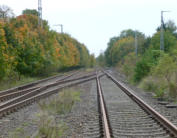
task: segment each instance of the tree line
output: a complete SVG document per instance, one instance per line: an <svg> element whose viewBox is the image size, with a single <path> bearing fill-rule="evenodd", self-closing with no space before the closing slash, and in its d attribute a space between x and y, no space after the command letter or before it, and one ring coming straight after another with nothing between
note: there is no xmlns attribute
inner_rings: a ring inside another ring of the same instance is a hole
<svg viewBox="0 0 177 138"><path fill-rule="evenodd" d="M79 42L68 34L62 33L62 34L50 29L47 20L42 20L43 27L38 25L38 13L36 10L32 10L28 9L24 10L22 15L16 17L12 16L8 17L8 13L1 12L5 6L0 6L0 80L3 80L5 78L11 78L15 76L22 76L20 75L29 76L36 76L45 75L55 71L72 68L79 67L85 67L94 66L95 62L94 55L89 53L89 52L85 45ZM8 11L12 12L11 10Z"/></svg>
<svg viewBox="0 0 177 138"><path fill-rule="evenodd" d="M169 21L164 24L165 31L164 29L164 43L165 47L164 51L160 50L160 27L158 27L155 33L150 37L145 36L142 32L130 29L122 31L119 36L116 36L110 39L108 46L104 53L101 53L97 60L101 66L113 66L117 68L121 72L125 74L130 82L138 85L146 90L155 92L157 97L170 97L177 98L177 31L176 33L177 27L173 21ZM135 47L135 32L137 36L138 50L137 48L138 53L136 56Z"/></svg>

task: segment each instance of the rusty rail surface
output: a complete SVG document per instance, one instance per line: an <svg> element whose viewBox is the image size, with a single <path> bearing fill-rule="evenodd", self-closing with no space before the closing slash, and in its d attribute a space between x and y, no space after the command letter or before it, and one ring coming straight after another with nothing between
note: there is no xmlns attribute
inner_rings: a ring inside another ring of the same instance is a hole
<svg viewBox="0 0 177 138"><path fill-rule="evenodd" d="M97 74L96 80L97 84L97 85L98 100L99 100L98 102L100 107L99 107L101 111L101 118L103 125L103 127L104 131L103 129L104 135L105 138L110 138L112 137L110 129L110 125L108 119L106 107L104 100L103 92L102 91L99 78Z"/></svg>
<svg viewBox="0 0 177 138"><path fill-rule="evenodd" d="M132 99L142 108L148 113L156 120L168 131L169 131L172 136L177 137L177 127L173 124L166 118L156 111L141 99L137 96L134 94L133 90L132 90L119 81L110 74L107 72L103 71L108 77L109 78L124 92Z"/></svg>

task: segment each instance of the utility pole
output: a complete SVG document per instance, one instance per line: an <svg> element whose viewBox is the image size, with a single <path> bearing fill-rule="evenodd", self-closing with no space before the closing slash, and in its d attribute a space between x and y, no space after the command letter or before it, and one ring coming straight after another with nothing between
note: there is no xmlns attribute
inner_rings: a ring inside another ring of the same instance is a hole
<svg viewBox="0 0 177 138"><path fill-rule="evenodd" d="M163 14L165 12L170 12L168 11L161 11L161 23L160 36L160 50L163 50L164 52L164 46L165 48L164 43L164 29L163 25L164 27Z"/></svg>
<svg viewBox="0 0 177 138"><path fill-rule="evenodd" d="M38 0L38 25L42 27L42 0Z"/></svg>
<svg viewBox="0 0 177 138"><path fill-rule="evenodd" d="M53 26L60 26L61 28L61 33L63 33L63 25L62 24L58 24Z"/></svg>
<svg viewBox="0 0 177 138"><path fill-rule="evenodd" d="M138 46L137 35L137 31L135 29L135 51L136 57L138 54Z"/></svg>

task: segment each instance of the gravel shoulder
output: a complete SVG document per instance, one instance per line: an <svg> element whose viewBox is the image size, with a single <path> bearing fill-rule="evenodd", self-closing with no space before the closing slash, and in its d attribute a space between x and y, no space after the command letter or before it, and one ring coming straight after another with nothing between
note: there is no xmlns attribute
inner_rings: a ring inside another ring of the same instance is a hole
<svg viewBox="0 0 177 138"><path fill-rule="evenodd" d="M94 80L76 86L71 88L78 90L77 89L81 90L80 101L75 103L70 113L63 115L61 115L55 116L59 123L61 120L66 124L67 128L66 132L65 137L70 138L79 138L96 137L100 137L99 130L99 120L97 103L96 86L96 81ZM34 103L31 105L21 109L16 112L9 115L1 119L0 120L0 138L12 138L9 133L13 134L16 132L21 132L21 136L20 134L17 138L21 138L32 137L36 133L38 126L34 120L38 119L37 118L37 114L39 114L40 108L38 104ZM113 69L110 73L114 75L117 79L121 81L134 90L135 94L144 100L152 107L160 113L166 117L176 125L177 125L177 108L166 108L165 105L161 105L157 99L153 98L153 95L127 83L127 82L124 76L114 70ZM42 100L49 101L57 95L53 95L48 98Z"/></svg>
<svg viewBox="0 0 177 138"><path fill-rule="evenodd" d="M94 80L76 86L69 89L81 90L80 101L80 102L75 103L70 113L63 115L58 115L56 116L57 122L61 122L61 121L65 123L67 127L66 133L65 135L66 137L79 138L85 137L84 134L87 130L88 129L87 124L87 120L88 118L93 119L98 119L95 116L97 112L97 107L95 107L96 97L94 94L96 94L96 84L95 80ZM19 138L34 137L36 132L37 132L38 126L38 125L35 120L37 120L39 116L37 116L40 112L40 108L38 104L39 103L34 103L31 105L21 109L14 113L8 115L0 120L0 138L14 138L14 134L15 136L17 132L18 133L20 134L16 137ZM57 94L53 95L48 98L41 100L42 101L49 101L56 96L56 95ZM89 113L92 112L91 114Z"/></svg>
<svg viewBox="0 0 177 138"><path fill-rule="evenodd" d="M152 92L146 92L139 88L137 88L137 87L130 84L128 82L126 79L126 77L113 69L110 72L117 79L125 84L134 91L134 93L142 99L148 104L161 114L169 120L175 125L177 126L177 108L167 108L166 105L161 104L161 100L160 102L156 97L155 99ZM171 104L170 102L169 104Z"/></svg>

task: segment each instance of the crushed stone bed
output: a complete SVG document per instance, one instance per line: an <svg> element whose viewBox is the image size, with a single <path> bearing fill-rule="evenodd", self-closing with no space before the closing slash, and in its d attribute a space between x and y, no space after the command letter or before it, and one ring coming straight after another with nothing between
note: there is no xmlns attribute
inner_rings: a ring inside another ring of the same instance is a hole
<svg viewBox="0 0 177 138"><path fill-rule="evenodd" d="M167 108L166 105L157 100L159 99L154 98L152 92L146 92L139 88L136 88L138 87L132 85L127 82L126 77L113 69L110 72L114 77L125 84L130 88L133 90L134 90L135 94L143 100L157 111L165 117L175 125L177 126L177 107L175 108ZM168 104L170 104L169 102Z"/></svg>

